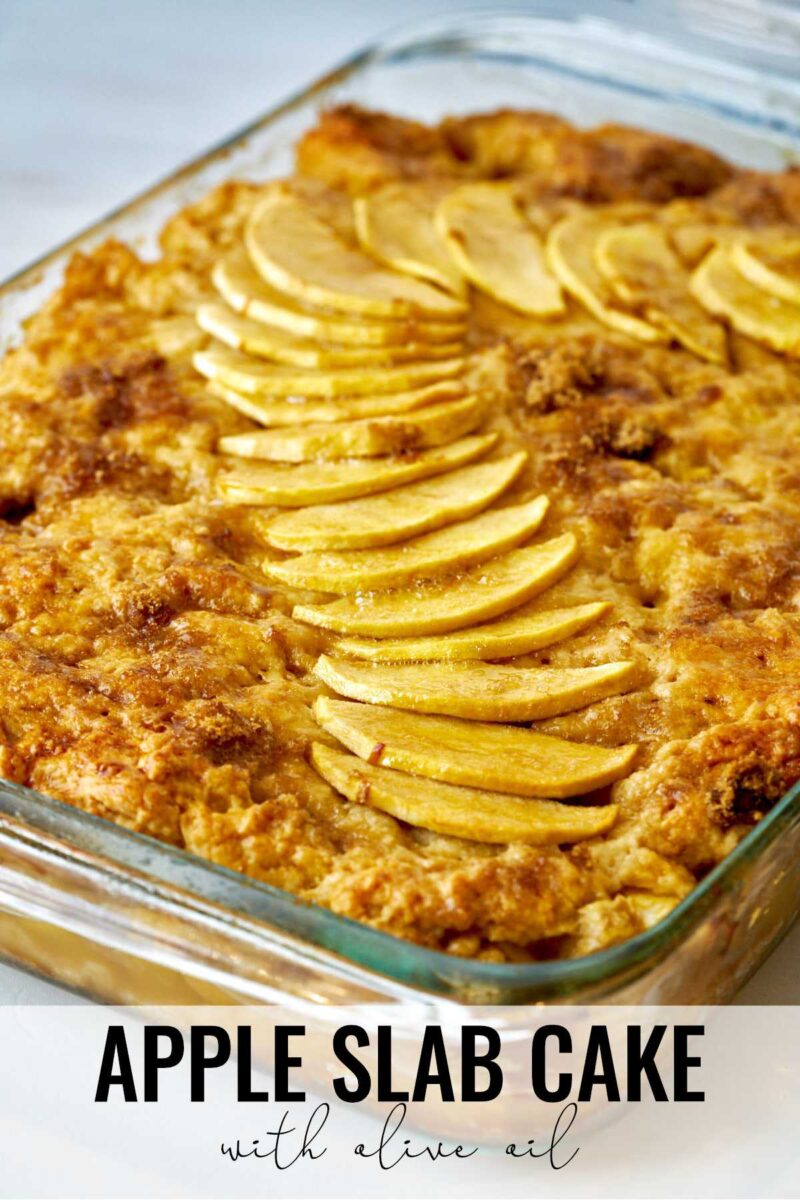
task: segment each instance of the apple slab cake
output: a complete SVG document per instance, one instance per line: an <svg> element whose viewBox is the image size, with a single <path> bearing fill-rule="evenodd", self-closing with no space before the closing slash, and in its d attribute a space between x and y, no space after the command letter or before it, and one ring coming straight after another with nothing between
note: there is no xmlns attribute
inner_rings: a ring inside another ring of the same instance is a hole
<svg viewBox="0 0 800 1200"><path fill-rule="evenodd" d="M72 259L63 284L2 363L0 769L5 777L403 938L461 956L511 962L580 955L624 940L660 920L800 776L800 173L759 174L730 166L704 148L616 125L582 132L553 115L505 111L424 125L349 107L327 111L298 145L294 177L264 185L231 181L174 217L161 234L161 258L149 263L114 241Z"/></svg>

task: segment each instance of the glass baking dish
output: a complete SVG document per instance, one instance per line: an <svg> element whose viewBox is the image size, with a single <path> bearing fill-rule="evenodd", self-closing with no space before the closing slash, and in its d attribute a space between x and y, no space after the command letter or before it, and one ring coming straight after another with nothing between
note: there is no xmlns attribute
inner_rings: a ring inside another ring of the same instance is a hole
<svg viewBox="0 0 800 1200"><path fill-rule="evenodd" d="M468 961L416 947L15 785L0 782L0 956L110 1002L204 1003L244 1000L346 1004L391 998L505 1004L525 1002L708 1003L728 1001L775 945L800 909L800 786L793 789L662 923L628 942L582 959L521 965L500 965ZM744 164L775 170L800 159L800 80L790 77L785 54L756 68L735 64L706 37L673 27L647 33L645 7L625 6L625 25L583 15L576 3L540 3L523 15L490 15L437 20L368 48L238 134L0 286L0 350L17 342L24 321L58 284L69 256L114 235L149 257L156 253L158 231L169 216L227 177L265 179L290 171L293 145L327 104L350 102L429 120L453 113L512 106L552 110L584 125L619 120L697 140Z"/></svg>

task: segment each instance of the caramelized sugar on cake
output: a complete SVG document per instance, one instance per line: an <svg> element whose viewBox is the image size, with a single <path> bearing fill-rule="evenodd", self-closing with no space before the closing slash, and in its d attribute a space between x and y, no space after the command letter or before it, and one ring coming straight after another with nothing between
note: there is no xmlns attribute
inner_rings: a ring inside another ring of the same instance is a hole
<svg viewBox="0 0 800 1200"><path fill-rule="evenodd" d="M0 459L1 771L6 777L422 945L496 962L582 954L622 940L660 920L800 776L800 636L797 601L800 540L800 175L739 172L700 147L619 126L580 131L555 116L511 111L448 120L434 127L345 107L325 114L298 146L296 177L276 185L226 184L172 219L161 235L162 258L148 264L117 242L73 259L63 284L0 367L4 428Z"/></svg>

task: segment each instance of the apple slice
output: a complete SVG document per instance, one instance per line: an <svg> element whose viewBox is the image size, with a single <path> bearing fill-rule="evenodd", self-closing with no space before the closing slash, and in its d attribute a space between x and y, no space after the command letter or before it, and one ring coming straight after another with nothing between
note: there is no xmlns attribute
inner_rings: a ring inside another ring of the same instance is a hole
<svg viewBox="0 0 800 1200"><path fill-rule="evenodd" d="M546 245L546 257L551 269L567 291L575 297L599 321L623 334L648 342L666 341L665 334L651 324L622 310L618 305L613 291L601 273L595 261L595 249L598 238L609 228L608 219L589 213L578 213L566 217L555 224L549 234Z"/></svg>
<svg viewBox="0 0 800 1200"><path fill-rule="evenodd" d="M245 244L252 262L261 276L275 288L301 301L342 311L384 317L424 316L441 319L460 319L466 308L464 302L417 279L381 268L359 248L352 247L314 213L309 204L280 183L268 188L263 198L253 209L245 226Z"/></svg>
<svg viewBox="0 0 800 1200"><path fill-rule="evenodd" d="M442 188L416 182L390 182L354 200L354 213L357 235L364 249L387 266L428 281L460 297L466 294L465 280L453 261L435 228L433 217L436 206L442 195Z"/></svg>
<svg viewBox="0 0 800 1200"><path fill-rule="evenodd" d="M741 237L731 243L731 261L738 271L755 286L788 303L800 306L800 236L791 237L784 235Z"/></svg>
<svg viewBox="0 0 800 1200"><path fill-rule="evenodd" d="M604 833L614 824L618 811L615 805L589 807L563 804L557 801L523 799L481 789L465 788L418 778L365 763L354 756L314 742L310 759L317 772L338 792L354 803L367 804L411 825L437 833L492 844L522 843L536 845L571 843Z"/></svg>
<svg viewBox="0 0 800 1200"><path fill-rule="evenodd" d="M219 304L202 304L196 310L196 320L201 329L230 347L258 357L294 366L315 369L357 366L389 366L415 360L431 361L457 357L464 351L461 341L442 343L412 343L383 347L369 347L323 344L309 339L299 338L278 328L237 315L226 306Z"/></svg>
<svg viewBox="0 0 800 1200"><path fill-rule="evenodd" d="M455 189L441 201L436 211L435 225L459 270L479 289L493 296L503 304L525 314L537 316L558 316L566 310L559 282L548 269L539 237L516 206L507 184L481 182L466 184Z"/></svg>
<svg viewBox="0 0 800 1200"><path fill-rule="evenodd" d="M548 507L547 497L541 496L524 504L500 509L492 509L470 519L422 536L400 545L374 549L308 554L280 562L264 562L266 576L296 587L332 593L344 593L394 587L469 567L511 549L531 537L541 524Z"/></svg>
<svg viewBox="0 0 800 1200"><path fill-rule="evenodd" d="M684 264L693 269L709 251L717 245L727 245L740 234L740 225L715 224L707 221L690 221L677 224L666 224L669 240Z"/></svg>
<svg viewBox="0 0 800 1200"><path fill-rule="evenodd" d="M310 508L302 512L279 515L266 525L264 532L268 543L283 550L354 549L391 544L474 515L487 507L513 483L527 463L527 452L519 451L502 459L462 468L436 478L385 491L381 495Z"/></svg>
<svg viewBox="0 0 800 1200"><path fill-rule="evenodd" d="M364 761L452 784L482 787L514 795L565 798L589 792L620 779L629 772L638 749L634 744L611 749L589 744L570 742L517 727L464 721L457 718L414 714L376 705L367 705L320 696L314 704L314 714L321 727Z"/></svg>
<svg viewBox="0 0 800 1200"><path fill-rule="evenodd" d="M710 318L689 292L689 274L671 248L665 230L653 222L638 222L630 225L610 227L598 236L595 247L596 263L620 302L643 312L647 320L700 357L714 363L724 364L727 359L725 331L717 321Z"/></svg>
<svg viewBox="0 0 800 1200"><path fill-rule="evenodd" d="M212 281L223 299L237 312L252 319L280 328L298 337L357 346L386 346L418 342L449 342L463 334L463 322L452 321L434 322L416 318L388 319L371 318L361 315L351 320L322 310L305 307L268 285L253 267L243 249L238 249L216 263L212 273Z"/></svg>
<svg viewBox="0 0 800 1200"><path fill-rule="evenodd" d="M491 660L515 657L561 641L580 632L608 612L611 606L608 602L597 602L566 608L560 608L533 613L519 612L490 623L435 637L376 640L342 638L337 644L337 653L377 662Z"/></svg>
<svg viewBox="0 0 800 1200"><path fill-rule="evenodd" d="M738 271L732 262L730 248L718 247L709 253L691 277L691 290L696 299L709 311L728 320L737 331L780 352L794 356L800 356L800 306L793 305L755 286Z"/></svg>
<svg viewBox="0 0 800 1200"><path fill-rule="evenodd" d="M486 401L474 395L440 404L430 405L413 413L361 419L357 421L290 426L243 435L251 456L271 461L300 463L320 459L341 459L413 452L447 443L468 434L481 422L486 412ZM236 455L238 434L220 440L220 449Z"/></svg>
<svg viewBox="0 0 800 1200"><path fill-rule="evenodd" d="M322 655L317 662L314 673L333 691L348 698L417 712L438 714L482 721L517 722L538 720L579 709L604 698L627 691L633 686L636 672L632 662L617 662L586 668L531 668L473 662L381 665L358 663Z"/></svg>
<svg viewBox="0 0 800 1200"><path fill-rule="evenodd" d="M208 390L240 412L266 427L287 426L356 420L413 412L430 404L463 398L466 390L464 384L457 380L450 380L409 391L375 396L347 397L332 399L271 401L260 397L248 397L214 382L208 385ZM251 442L252 434L230 435L236 438L236 448L227 452L258 459L258 442Z"/></svg>
<svg viewBox="0 0 800 1200"><path fill-rule="evenodd" d="M679 895L660 895L650 892L639 891L639 892L626 891L625 898L628 906L633 909L640 918L645 929L650 928L665 918L680 902L683 897Z"/></svg>
<svg viewBox="0 0 800 1200"><path fill-rule="evenodd" d="M248 395L280 397L304 395L327 397L391 393L416 388L461 375L466 361L460 358L428 362L418 362L383 368L366 366L321 371L260 361L240 352L216 343L193 355L195 369L206 378Z"/></svg>
<svg viewBox="0 0 800 1200"><path fill-rule="evenodd" d="M217 489L222 497L233 503L296 508L341 501L391 490L400 485L446 473L480 458L496 444L496 434L471 437L409 457L295 465L241 463L233 471L218 476Z"/></svg>
<svg viewBox="0 0 800 1200"><path fill-rule="evenodd" d="M434 580L424 585L365 595L345 596L327 605L295 605L293 612L294 619L343 633L374 637L399 637L444 633L488 620L519 605L544 590L564 574L575 562L578 552L575 536L569 533L545 543L513 550L486 563L473 567L459 576Z"/></svg>

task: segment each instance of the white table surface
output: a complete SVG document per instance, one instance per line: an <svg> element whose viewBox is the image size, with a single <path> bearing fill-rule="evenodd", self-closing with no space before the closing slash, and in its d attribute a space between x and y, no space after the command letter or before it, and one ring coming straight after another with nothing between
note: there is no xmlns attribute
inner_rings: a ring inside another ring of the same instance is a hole
<svg viewBox="0 0 800 1200"><path fill-rule="evenodd" d="M365 42L396 24L454 9L452 4L418 0L290 0L114 0L0 0L0 279L266 109ZM800 928L798 924L742 993L741 1002L800 1004ZM70 999L61 991L0 963L0 1003L58 1003ZM527 4L505 0L503 8L527 8Z"/></svg>

